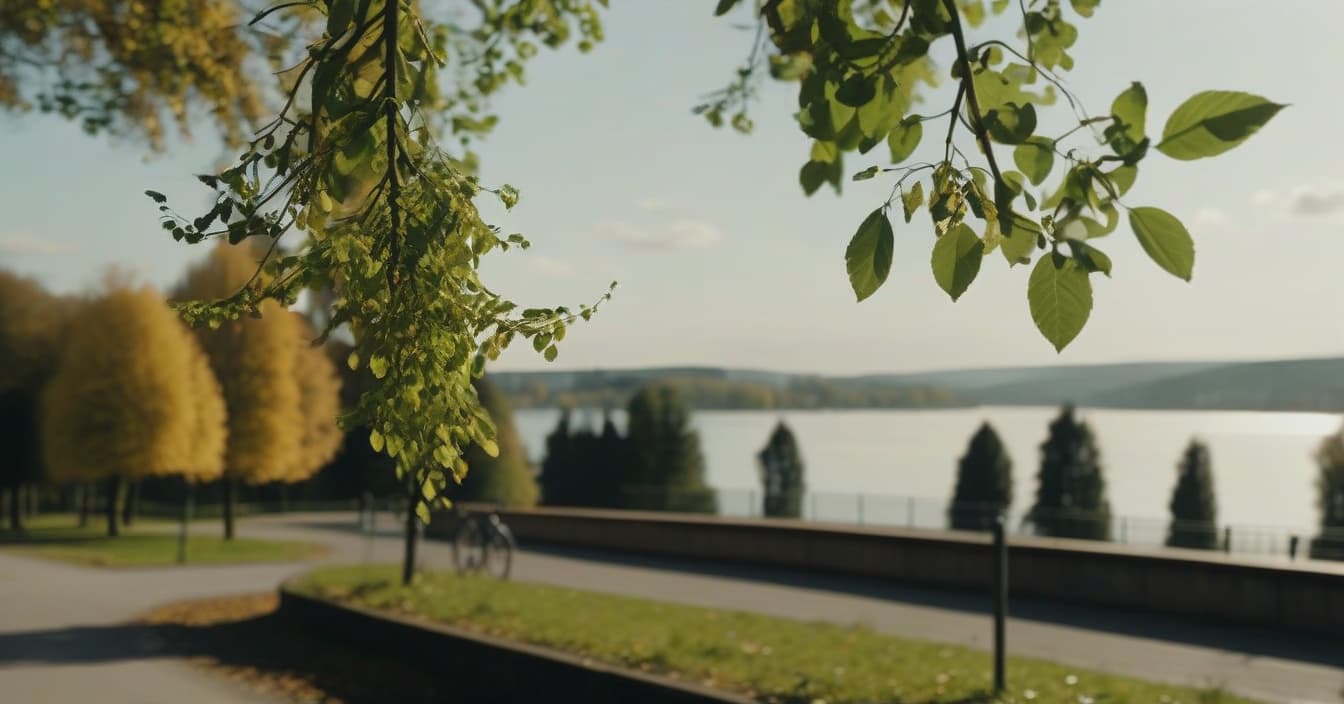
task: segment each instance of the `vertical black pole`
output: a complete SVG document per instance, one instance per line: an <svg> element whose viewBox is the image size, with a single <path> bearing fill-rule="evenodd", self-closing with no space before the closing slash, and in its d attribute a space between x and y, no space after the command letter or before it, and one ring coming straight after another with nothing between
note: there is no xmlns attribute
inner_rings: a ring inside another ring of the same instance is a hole
<svg viewBox="0 0 1344 704"><path fill-rule="evenodd" d="M1299 536L1295 535L1291 535L1289 542L1289 554L1290 560L1295 559L1298 550L1299 542Z"/></svg>
<svg viewBox="0 0 1344 704"><path fill-rule="evenodd" d="M993 589L994 611L994 680L995 692L1000 694L1006 691L1006 683L1005 660L1006 656L1005 637L1005 628L1008 593L1008 580L1007 576L1008 562L1004 518L1001 514L996 517L993 528Z"/></svg>
<svg viewBox="0 0 1344 704"><path fill-rule="evenodd" d="M404 540L404 549L402 579L402 586L410 585L414 577L416 558L416 552L418 533L418 521L416 510L420 497L420 489L413 474L409 474L407 478L408 498Z"/></svg>

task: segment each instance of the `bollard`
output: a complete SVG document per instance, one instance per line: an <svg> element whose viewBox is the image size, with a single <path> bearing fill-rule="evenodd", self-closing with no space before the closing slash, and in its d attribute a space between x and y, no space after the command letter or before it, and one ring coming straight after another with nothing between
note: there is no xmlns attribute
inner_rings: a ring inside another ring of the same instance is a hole
<svg viewBox="0 0 1344 704"><path fill-rule="evenodd" d="M1230 526L1224 528L1223 542L1224 552L1229 554L1231 551L1231 529Z"/></svg>
<svg viewBox="0 0 1344 704"><path fill-rule="evenodd" d="M1295 560L1299 544L1299 536L1295 535L1291 535L1289 541L1289 554L1290 560Z"/></svg>
<svg viewBox="0 0 1344 704"><path fill-rule="evenodd" d="M996 517L993 528L993 580L992 585L994 608L994 683L996 695L1006 691L1006 676L1005 667L1006 649L1005 645L1006 633L1006 617L1008 594L1008 580L1007 576L1008 562L1004 517L1000 514Z"/></svg>

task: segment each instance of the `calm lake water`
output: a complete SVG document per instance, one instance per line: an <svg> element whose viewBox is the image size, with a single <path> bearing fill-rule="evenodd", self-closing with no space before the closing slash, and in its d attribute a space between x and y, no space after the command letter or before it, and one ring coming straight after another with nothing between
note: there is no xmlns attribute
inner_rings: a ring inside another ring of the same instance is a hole
<svg viewBox="0 0 1344 704"><path fill-rule="evenodd" d="M730 514L750 513L759 501L756 457L774 424L782 417L794 430L806 463L810 515L829 520L851 520L865 516L868 521L937 525L955 479L956 462L979 423L988 419L1005 441L1014 463L1015 513L1027 509L1034 497L1040 444L1057 409L1042 407L990 407L942 410L751 411L701 411L692 416L706 457L709 483L721 491L721 511ZM1160 530L1175 479L1175 465L1189 439L1196 435L1210 444L1222 524L1311 530L1316 524L1314 452L1322 437L1338 429L1341 418L1331 414L1084 409L1079 411L1098 435L1113 513L1138 519L1132 525L1151 517L1151 530ZM544 450L544 438L557 424L558 409L524 409L516 412L516 424L531 457L539 461ZM588 412L592 426L600 427L600 413ZM582 410L574 415L576 428L585 421Z"/></svg>

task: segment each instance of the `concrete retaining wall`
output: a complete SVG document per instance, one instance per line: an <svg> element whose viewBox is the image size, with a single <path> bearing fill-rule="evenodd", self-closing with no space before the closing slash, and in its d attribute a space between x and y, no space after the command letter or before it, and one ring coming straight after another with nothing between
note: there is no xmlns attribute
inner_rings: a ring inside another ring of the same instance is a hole
<svg viewBox="0 0 1344 704"><path fill-rule="evenodd" d="M364 650L423 665L452 682L454 694L464 702L585 702L620 704L635 702L654 704L749 704L750 699L591 661L554 650L497 639L446 626L342 604L299 593L285 586L280 589L280 612L283 617L309 631L347 643Z"/></svg>
<svg viewBox="0 0 1344 704"><path fill-rule="evenodd" d="M647 512L548 508L500 512L521 544L545 544L820 571L963 589L989 589L992 549L987 535L823 524L788 520L737 519ZM1335 634L1344 633L1344 565L1314 562L1253 561L1200 551L1175 550L1145 552L1105 543L1016 537L1010 540L1010 593L1078 604L1140 609L1223 622ZM431 535L443 537L453 529L450 516L440 516L430 526Z"/></svg>

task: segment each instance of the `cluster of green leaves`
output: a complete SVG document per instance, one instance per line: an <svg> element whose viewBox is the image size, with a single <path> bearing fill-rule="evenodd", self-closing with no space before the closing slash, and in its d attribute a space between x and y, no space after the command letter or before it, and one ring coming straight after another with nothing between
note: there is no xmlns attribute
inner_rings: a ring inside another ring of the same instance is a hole
<svg viewBox="0 0 1344 704"><path fill-rule="evenodd" d="M1193 96L1171 113L1158 139L1147 133L1147 96L1143 86L1135 82L1115 97L1108 114L1091 115L1058 77L1074 67L1070 50L1079 37L1075 18L1092 16L1101 0L1070 0L1071 14L1060 0L877 0L873 1L767 0L759 5L759 24L773 51L754 52L734 85L697 109L718 125L725 110L737 110L744 121L752 78L764 64L775 79L799 82L799 126L814 142L799 179L808 196L828 183L840 192L846 152L866 154L884 142L890 151L890 166L871 166L852 175L857 182L888 174L894 181L890 196L861 222L844 255L850 282L859 301L873 295L890 274L895 238L889 212L898 200L906 224L921 210L928 212L936 238L930 259L935 281L955 301L977 278L983 259L998 249L1010 265L1032 265L1027 294L1031 315L1040 332L1060 351L1082 330L1092 310L1091 274L1111 275L1111 260L1094 242L1117 229L1122 208L1140 245L1159 267L1186 281L1192 277L1195 245L1181 220L1159 207L1131 206L1122 200L1137 178L1139 164L1154 150L1179 161L1219 155L1247 139L1284 107L1258 96L1234 91L1204 91ZM938 40L951 41L957 56L948 74L958 89L951 108L935 114L916 114L920 83L933 85L936 75L928 55ZM969 45L964 30L1011 9L1022 14L1016 40L991 38ZM948 120L941 160L913 163L910 158L924 141L924 122ZM1062 93L1077 123L1061 134L1045 134L1036 108L1053 105ZM1001 168L996 148L1011 148L1014 169ZM979 152L967 155L956 138L960 127ZM719 0L717 14L729 12L740 0Z"/></svg>
<svg viewBox="0 0 1344 704"><path fill-rule="evenodd" d="M352 369L367 368L379 382L342 419L343 427L369 427L371 446L396 460L398 473L421 497L416 509L427 522L430 504L446 505L445 489L465 476L464 450L473 444L492 456L498 452L494 427L470 382L517 337L525 338L547 361L555 359L569 324L590 317L611 291L591 306L520 309L484 285L477 273L483 255L529 245L520 234L506 235L482 219L475 199L490 193L510 209L519 198L515 188L482 186L465 161L438 147L436 115L446 106L456 110L449 128L466 141L483 125L463 123L462 115L481 115L483 104L466 105L463 82L446 104L438 89L438 71L451 60L474 64L478 100L521 71L493 61L507 54L476 54L476 40L453 43L457 33L422 16L414 4L400 0L333 0L329 3L303 3L326 13L326 28L294 71L293 88L277 118L260 130L234 167L199 179L217 192L215 205L206 215L189 220L171 211L157 192L163 224L177 239L192 242L220 236L235 244L253 236L270 240L269 251L251 282L226 300L184 303L179 307L190 321L214 326L245 314L259 314L259 302L272 298L291 304L305 288L333 287L337 294L324 335L348 325L356 341L347 361ZM564 41L573 20L588 42L601 35L592 3L567 0L478 1L486 37L510 38L518 59L527 53L526 34L554 46ZM280 249L280 237L297 230L307 236L300 248ZM261 14L289 10L289 2Z"/></svg>

